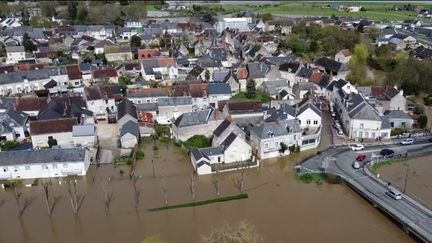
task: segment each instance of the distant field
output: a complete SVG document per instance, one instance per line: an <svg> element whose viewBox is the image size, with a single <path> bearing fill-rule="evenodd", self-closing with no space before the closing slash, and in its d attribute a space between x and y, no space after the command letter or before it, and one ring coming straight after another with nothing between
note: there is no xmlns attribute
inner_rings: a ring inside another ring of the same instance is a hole
<svg viewBox="0 0 432 243"><path fill-rule="evenodd" d="M284 3L269 4L259 8L248 6L243 6L246 8L257 13L285 14L315 16L330 16L333 14L342 17L361 17L380 21L393 20L404 20L408 18L416 18L417 16L416 12L404 11L396 11L390 10L394 4L402 5L407 3L388 2L390 3L368 3L363 2L359 4L364 7L366 11L356 12L352 13L343 11L337 11L326 7L332 2L282 2ZM426 3L424 4L414 4L416 5L420 5L426 8L432 8L431 3Z"/></svg>

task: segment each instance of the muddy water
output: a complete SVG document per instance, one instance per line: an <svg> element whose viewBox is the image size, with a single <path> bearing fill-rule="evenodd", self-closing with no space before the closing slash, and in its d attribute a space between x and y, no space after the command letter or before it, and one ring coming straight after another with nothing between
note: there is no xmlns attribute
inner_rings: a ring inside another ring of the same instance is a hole
<svg viewBox="0 0 432 243"><path fill-rule="evenodd" d="M409 194L421 199L424 203L432 207L432 156L425 157L421 157L406 161L395 163L389 166L385 166L380 168L379 172L385 179L389 180L392 184L396 185L403 190L406 181L406 190ZM409 164L409 170L407 165Z"/></svg>
<svg viewBox="0 0 432 243"><path fill-rule="evenodd" d="M138 186L141 191L139 207L136 213L134 206L132 183L127 177L128 168L115 168L110 165L101 166L96 171L92 167L87 177L78 182L78 193L86 195L77 216L72 213L67 187L63 184L54 188L55 195L61 196L50 218L47 214L41 186L26 189L23 197L34 199L19 220L15 203L11 192L0 192L0 200L6 200L0 207L0 242L139 242L147 236L156 235L169 242L199 242L202 235L208 233L213 227L220 226L225 222L236 223L244 219L254 225L267 242L409 242L414 241L392 222L347 187L341 185L321 184L302 184L295 180L293 166L300 158L266 160L260 167L248 170L245 182L246 191L249 195L248 199L239 200L196 207L154 212L149 212L145 209L164 205L161 181L162 173L166 178L169 204L191 202L191 194L189 188L192 168L188 158L174 146L161 144L155 155L151 144L145 146L145 159L138 162L137 173L141 178L138 182ZM214 198L216 194L211 181L213 176L199 176L197 180L197 200ZM233 185L234 173L224 173L220 175L222 196L236 194L237 190ZM112 177L109 187L113 194L113 199L108 216L104 212L103 189L108 177ZM152 158L155 166L155 180L152 174ZM124 176L120 175L119 170L125 171Z"/></svg>

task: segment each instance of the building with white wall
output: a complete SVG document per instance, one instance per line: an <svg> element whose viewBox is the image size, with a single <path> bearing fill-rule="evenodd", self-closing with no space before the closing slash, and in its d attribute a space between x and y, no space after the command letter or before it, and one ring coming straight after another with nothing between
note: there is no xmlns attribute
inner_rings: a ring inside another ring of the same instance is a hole
<svg viewBox="0 0 432 243"><path fill-rule="evenodd" d="M6 60L6 64L14 64L18 63L18 62L26 59L25 51L23 46L6 46L6 52L7 56Z"/></svg>
<svg viewBox="0 0 432 243"><path fill-rule="evenodd" d="M248 32L250 31L249 26L249 19L245 17L241 17L239 18L223 18L219 21L216 24L216 31L220 33L227 28L233 29L237 29L241 32Z"/></svg>
<svg viewBox="0 0 432 243"><path fill-rule="evenodd" d="M90 162L89 152L87 149L77 148L72 148L70 149L48 149L38 150L16 151L9 151L1 152L2 156L0 156L0 179L4 180L17 179L24 179L47 178L55 177L78 176L84 176L89 168Z"/></svg>

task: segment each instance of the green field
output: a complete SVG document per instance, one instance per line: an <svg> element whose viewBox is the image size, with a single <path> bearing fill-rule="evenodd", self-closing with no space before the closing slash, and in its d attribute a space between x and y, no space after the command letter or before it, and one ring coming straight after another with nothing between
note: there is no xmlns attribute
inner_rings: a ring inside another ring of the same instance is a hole
<svg viewBox="0 0 432 243"><path fill-rule="evenodd" d="M403 5L408 3L387 2L389 3L368 3L363 2L359 4L365 9L365 11L350 13L351 12L333 10L327 7L329 4L335 2L283 2L281 3L264 5L260 7L245 5L243 5L243 11L248 10L257 13L285 14L289 15L312 16L328 16L335 15L341 17L361 17L379 21L404 20L408 18L417 18L417 14L413 11L395 11L390 9L395 5ZM239 10L239 5L229 6L225 6L224 4L223 8L229 10ZM415 6L419 5L428 9L432 8L431 4L425 3L427 4L415 4ZM351 4L355 4L354 0ZM344 2L337 2L340 3Z"/></svg>

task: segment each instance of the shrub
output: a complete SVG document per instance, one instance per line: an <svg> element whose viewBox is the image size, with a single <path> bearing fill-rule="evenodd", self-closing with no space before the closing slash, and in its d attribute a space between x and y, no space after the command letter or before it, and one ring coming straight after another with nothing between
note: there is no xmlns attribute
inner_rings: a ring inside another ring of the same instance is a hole
<svg viewBox="0 0 432 243"><path fill-rule="evenodd" d="M391 131L391 136L396 136L401 135L407 132L407 130L406 129L398 128L393 128Z"/></svg>
<svg viewBox="0 0 432 243"><path fill-rule="evenodd" d="M145 156L144 151L140 150L137 150L135 155L137 160L145 158L143 157Z"/></svg>
<svg viewBox="0 0 432 243"><path fill-rule="evenodd" d="M294 153L296 149L295 145L292 145L288 147L290 152L290 153Z"/></svg>
<svg viewBox="0 0 432 243"><path fill-rule="evenodd" d="M418 118L417 122L420 128L425 128L427 124L428 120L426 115L422 115Z"/></svg>
<svg viewBox="0 0 432 243"><path fill-rule="evenodd" d="M155 124L154 128L156 133L158 137L169 137L170 135L170 130L169 126L159 125L161 124Z"/></svg>
<svg viewBox="0 0 432 243"><path fill-rule="evenodd" d="M285 152L288 148L288 147L285 143L281 142L283 143L280 143L280 148L279 152L283 154L284 152L285 154Z"/></svg>
<svg viewBox="0 0 432 243"><path fill-rule="evenodd" d="M124 156L120 156L122 157L118 157L114 159L114 164L117 165L131 165L132 163L132 157Z"/></svg>
<svg viewBox="0 0 432 243"><path fill-rule="evenodd" d="M19 145L20 145L20 143L14 140L7 140L9 141L5 141L0 147L2 151L7 151Z"/></svg>
<svg viewBox="0 0 432 243"><path fill-rule="evenodd" d="M7 180L4 184L4 187L7 188L11 188L23 186L23 180L21 179L13 179L8 181Z"/></svg>
<svg viewBox="0 0 432 243"><path fill-rule="evenodd" d="M188 139L185 143L185 144L189 149L198 148L202 148L211 146L211 139L203 135L194 135L194 136Z"/></svg>

